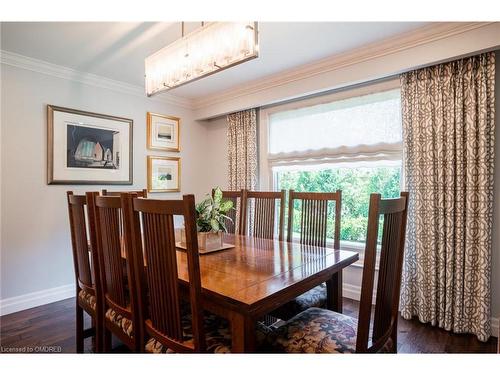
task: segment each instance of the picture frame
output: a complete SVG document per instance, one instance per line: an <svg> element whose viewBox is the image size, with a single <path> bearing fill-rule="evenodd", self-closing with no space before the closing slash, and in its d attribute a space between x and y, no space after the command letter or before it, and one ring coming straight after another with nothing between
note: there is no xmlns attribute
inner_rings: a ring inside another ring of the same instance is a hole
<svg viewBox="0 0 500 375"><path fill-rule="evenodd" d="M47 184L96 185L129 185L133 183L133 120L125 118L52 105L47 105Z"/></svg>
<svg viewBox="0 0 500 375"><path fill-rule="evenodd" d="M181 162L179 157L155 156L148 155L147 160L147 179L148 177L147 186L148 192L154 193L155 192L180 192L181 166Z"/></svg>
<svg viewBox="0 0 500 375"><path fill-rule="evenodd" d="M179 117L157 114L158 113L147 112L147 148L151 150L180 152L180 123L181 119Z"/></svg>

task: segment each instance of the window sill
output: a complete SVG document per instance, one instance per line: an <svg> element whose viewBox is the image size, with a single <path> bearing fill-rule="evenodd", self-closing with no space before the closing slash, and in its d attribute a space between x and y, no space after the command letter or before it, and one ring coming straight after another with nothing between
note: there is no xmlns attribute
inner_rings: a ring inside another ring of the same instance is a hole
<svg viewBox="0 0 500 375"><path fill-rule="evenodd" d="M350 267L363 269L364 265L364 255L365 245L360 243L353 242L347 241L341 241L340 248L342 250L353 251L358 253L359 255L359 260L349 266ZM379 269L379 257L377 257L376 261L375 270L378 271ZM377 250L377 254L381 253L380 252L380 247L378 247Z"/></svg>
<svg viewBox="0 0 500 375"><path fill-rule="evenodd" d="M340 250L343 250L357 252L359 255L359 259L354 263L349 266L350 267L363 269L364 265L364 256L365 244L356 242L348 241L340 241ZM333 248L334 244L333 240L327 238L327 246ZM379 269L379 257L377 256L375 267L375 270L378 271ZM377 255L380 255L380 246L377 246ZM296 239L293 240L296 241Z"/></svg>
<svg viewBox="0 0 500 375"><path fill-rule="evenodd" d="M360 256L359 260L352 264L347 267L350 267L362 269L364 268L364 257ZM379 271L379 263L378 259L376 260L375 271ZM346 250L348 249L343 249Z"/></svg>

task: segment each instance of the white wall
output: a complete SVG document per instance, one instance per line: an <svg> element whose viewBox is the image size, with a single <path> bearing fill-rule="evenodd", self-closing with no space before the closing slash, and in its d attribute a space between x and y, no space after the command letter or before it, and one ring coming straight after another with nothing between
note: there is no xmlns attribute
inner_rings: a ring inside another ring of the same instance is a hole
<svg viewBox="0 0 500 375"><path fill-rule="evenodd" d="M198 122L206 128L206 161L208 166L207 170L210 172L205 177L208 186L214 187L218 186L224 189L228 189L228 155L227 132L227 123L226 116L222 116L217 118L206 121Z"/></svg>
<svg viewBox="0 0 500 375"><path fill-rule="evenodd" d="M2 64L1 69L1 260L0 299L4 308L8 304L22 304L24 295L35 292L30 298L38 298L36 292L51 288L57 288L74 283L74 278L65 193L69 189L79 193L92 190L98 191L105 186L64 186L46 184L46 105L50 104L133 119L134 157L134 184L123 186L106 186L110 190L146 188L146 154L180 156L182 165L181 178L181 193L151 194L155 197L179 198L182 193L195 193L198 199L209 189L204 180L205 170L203 166L206 129L192 119L191 110L173 106L161 101L114 91ZM146 151L146 111L151 111L181 117L181 154ZM52 292L60 294L60 288Z"/></svg>

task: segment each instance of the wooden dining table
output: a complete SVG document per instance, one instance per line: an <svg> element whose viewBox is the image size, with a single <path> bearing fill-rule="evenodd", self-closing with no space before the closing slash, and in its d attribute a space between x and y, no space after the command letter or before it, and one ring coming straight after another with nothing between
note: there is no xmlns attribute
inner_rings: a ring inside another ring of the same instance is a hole
<svg viewBox="0 0 500 375"><path fill-rule="evenodd" d="M256 348L256 324L257 320L289 301L326 281L327 289L327 308L342 313L342 270L359 259L359 255L355 252L282 241L257 238L248 236L224 234L224 242L234 244L233 248L200 255L200 266L202 290L202 304L203 308L227 319L231 323L232 341L232 351L238 353L253 353ZM179 283L188 285L188 273L186 252L179 248L177 252L178 268Z"/></svg>

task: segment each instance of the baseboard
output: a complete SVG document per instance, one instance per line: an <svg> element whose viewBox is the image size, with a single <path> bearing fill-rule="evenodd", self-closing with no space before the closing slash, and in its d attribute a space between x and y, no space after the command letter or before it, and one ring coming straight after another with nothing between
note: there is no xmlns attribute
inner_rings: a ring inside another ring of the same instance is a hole
<svg viewBox="0 0 500 375"><path fill-rule="evenodd" d="M360 300L361 290L360 286L349 284L344 283L343 286L343 297L351 299L358 301Z"/></svg>
<svg viewBox="0 0 500 375"><path fill-rule="evenodd" d="M343 297L351 299L356 301L360 301L361 291L361 287L357 285L344 283L343 286ZM375 289L372 296L372 300L374 304L375 303L376 297L376 290Z"/></svg>
<svg viewBox="0 0 500 375"><path fill-rule="evenodd" d="M74 283L62 286L43 290L18 296L0 300L0 316L9 314L35 307L73 297L75 296L75 288Z"/></svg>

